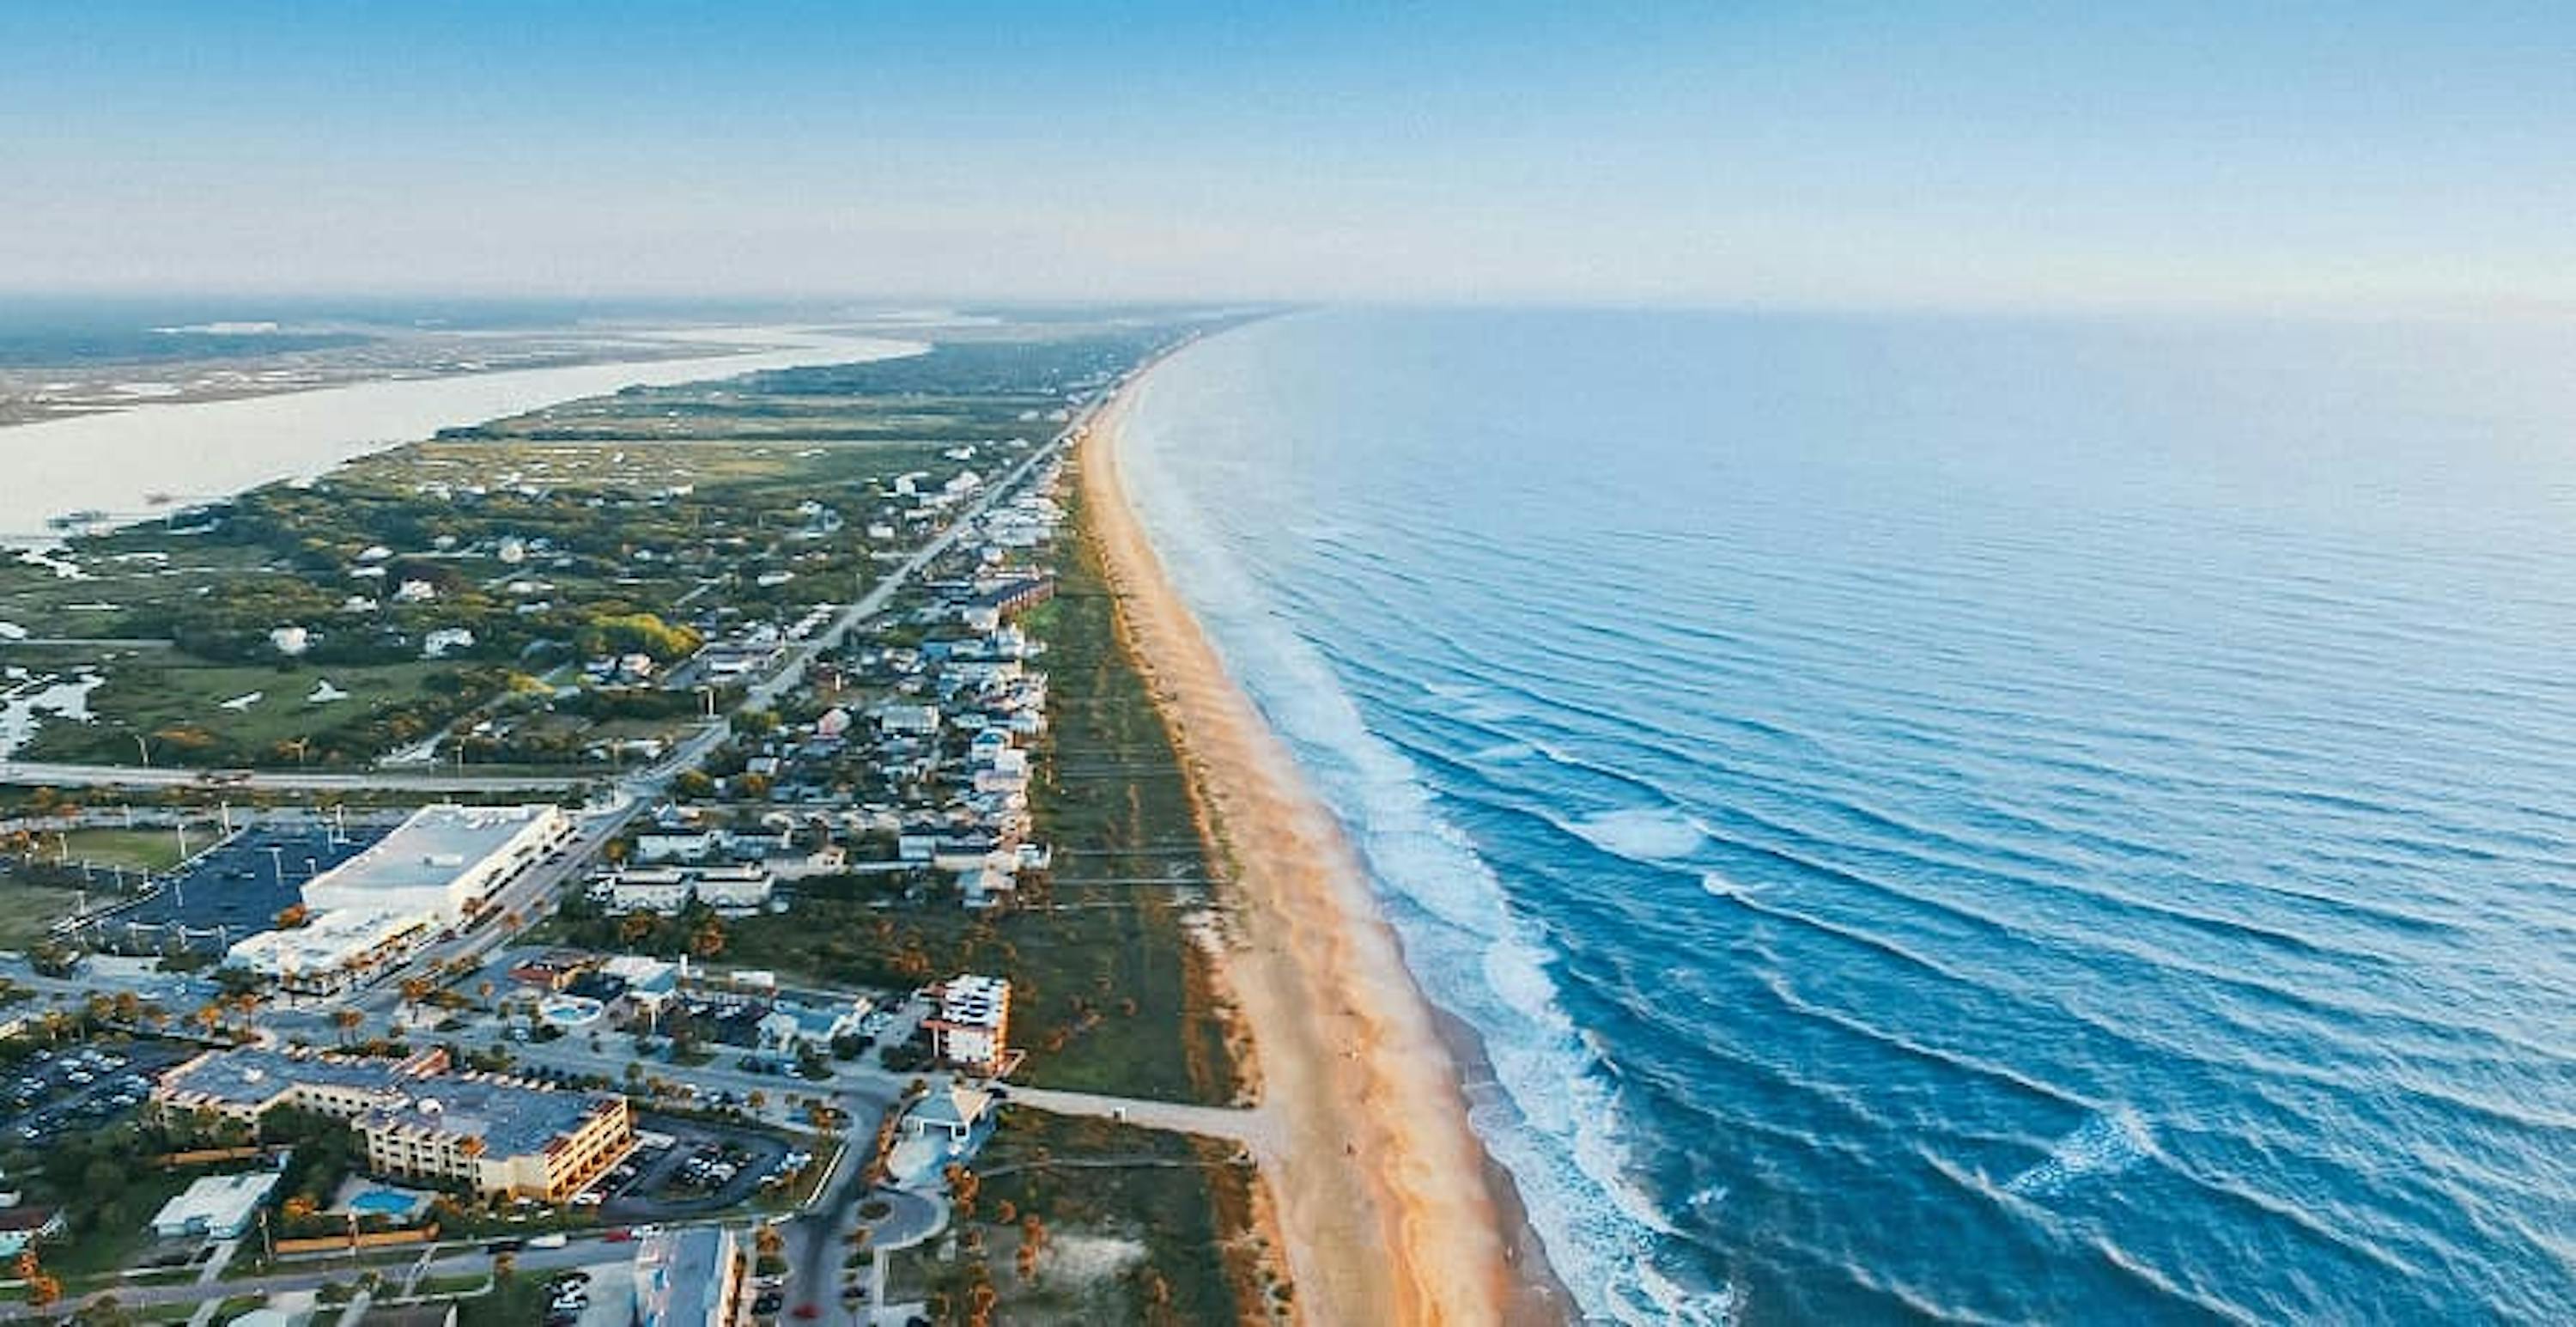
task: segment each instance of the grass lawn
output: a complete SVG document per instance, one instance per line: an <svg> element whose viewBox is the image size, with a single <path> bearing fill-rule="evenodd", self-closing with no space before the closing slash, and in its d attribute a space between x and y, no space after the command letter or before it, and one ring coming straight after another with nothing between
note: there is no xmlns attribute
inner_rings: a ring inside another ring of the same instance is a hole
<svg viewBox="0 0 2576 1327"><path fill-rule="evenodd" d="M491 1292L457 1299L458 1327L527 1327L543 1320L549 1300L545 1279L542 1275L520 1272L498 1283Z"/></svg>
<svg viewBox="0 0 2576 1327"><path fill-rule="evenodd" d="M175 654L139 654L116 667L88 700L95 719L90 724L47 723L24 756L39 760L132 763L139 757L134 734L147 733L154 763L202 764L188 734L201 733L233 749L263 750L302 738L322 747L336 730L368 721L379 708L417 703L432 693L425 683L457 674L458 664L425 661L368 666L218 665ZM347 698L313 705L305 702L324 679ZM224 704L256 693L260 699L237 710Z"/></svg>
<svg viewBox="0 0 2576 1327"><path fill-rule="evenodd" d="M29 885L14 880L0 879L0 950L22 951L44 940L52 922L71 913L79 900L76 891Z"/></svg>
<svg viewBox="0 0 2576 1327"><path fill-rule="evenodd" d="M54 849L70 864L86 861L97 867L121 866L129 870L157 871L169 868L179 860L178 836L169 829L84 828L66 831L57 838L48 836L40 847ZM201 835L197 841L201 845L207 840Z"/></svg>
<svg viewBox="0 0 2576 1327"><path fill-rule="evenodd" d="M47 1247L43 1265L57 1276L67 1279L122 1271L135 1264L134 1254L152 1241L148 1223L166 1202L188 1186L193 1176L168 1171L137 1171L129 1174L124 1188L113 1197L119 1219L94 1233L68 1244Z"/></svg>

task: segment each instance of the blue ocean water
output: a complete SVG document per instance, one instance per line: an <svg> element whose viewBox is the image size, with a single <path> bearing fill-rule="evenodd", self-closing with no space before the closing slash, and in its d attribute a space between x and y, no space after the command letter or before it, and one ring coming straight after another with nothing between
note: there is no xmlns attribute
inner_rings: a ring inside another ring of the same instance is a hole
<svg viewBox="0 0 2576 1327"><path fill-rule="evenodd" d="M1260 323L1193 347L1147 380L1127 442L1137 503L1187 599L1360 846L1427 994L1483 1035L1498 1079L1475 1093L1476 1126L1518 1180L1557 1268L1596 1319L1626 1321L2570 1321L2576 1309L2576 403L2576 332L2542 325L2030 321L1662 314L1329 312Z"/></svg>

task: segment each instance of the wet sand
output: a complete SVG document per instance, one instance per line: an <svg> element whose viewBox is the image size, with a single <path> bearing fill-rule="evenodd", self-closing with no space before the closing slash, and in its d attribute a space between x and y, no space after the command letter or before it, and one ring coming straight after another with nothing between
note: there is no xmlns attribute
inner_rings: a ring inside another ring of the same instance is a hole
<svg viewBox="0 0 2576 1327"><path fill-rule="evenodd" d="M1120 485L1117 436L1135 388L1133 383L1088 423L1075 452L1085 513L1102 548L1123 634L1168 721L1237 888L1225 978L1251 1030L1263 1098L1286 1154L1267 1174L1302 1318L1316 1324L1480 1324L1564 1321L1566 1301L1541 1263L1505 1177L1489 1161L1468 1122L1458 1059L1404 963L1355 852L1281 744L1234 681L1169 582Z"/></svg>

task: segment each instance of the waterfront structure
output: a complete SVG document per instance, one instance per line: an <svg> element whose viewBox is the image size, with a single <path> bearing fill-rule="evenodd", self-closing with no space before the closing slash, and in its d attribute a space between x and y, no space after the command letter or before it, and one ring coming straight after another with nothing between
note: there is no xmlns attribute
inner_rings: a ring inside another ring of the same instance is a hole
<svg viewBox="0 0 2576 1327"><path fill-rule="evenodd" d="M951 1080L948 1084L925 1095L907 1115L906 1122L915 1137L925 1137L935 1133L952 1148L969 1140L990 1111L994 1098L989 1090L975 1087L962 1080Z"/></svg>
<svg viewBox="0 0 2576 1327"><path fill-rule="evenodd" d="M936 1015L923 1023L934 1033L937 1052L943 1061L979 1073L990 1073L999 1067L1006 1053L1010 983L1003 978L966 974L952 978L938 988Z"/></svg>

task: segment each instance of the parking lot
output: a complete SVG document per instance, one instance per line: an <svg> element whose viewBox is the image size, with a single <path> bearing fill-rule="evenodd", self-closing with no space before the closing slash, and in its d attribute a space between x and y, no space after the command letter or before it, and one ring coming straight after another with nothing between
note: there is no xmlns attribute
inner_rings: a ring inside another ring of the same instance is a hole
<svg viewBox="0 0 2576 1327"><path fill-rule="evenodd" d="M72 1130L90 1130L139 1108L158 1072L193 1053L193 1048L170 1043L143 1041L109 1046L42 1048L0 1077L0 1140L14 1146L36 1146Z"/></svg>
<svg viewBox="0 0 2576 1327"><path fill-rule="evenodd" d="M794 1157L789 1142L769 1133L660 1116L639 1115L638 1133L671 1139L668 1145L642 1147L593 1187L603 1222L655 1221L729 1209L750 1200L766 1182L778 1182ZM816 1164L808 1154L803 1163Z"/></svg>
<svg viewBox="0 0 2576 1327"><path fill-rule="evenodd" d="M97 922L94 932L103 947L159 952L182 943L214 951L274 927L277 914L300 903L303 883L359 853L386 834L384 826L352 826L344 835L320 824L307 827L258 827L247 829L199 855L155 893Z"/></svg>

